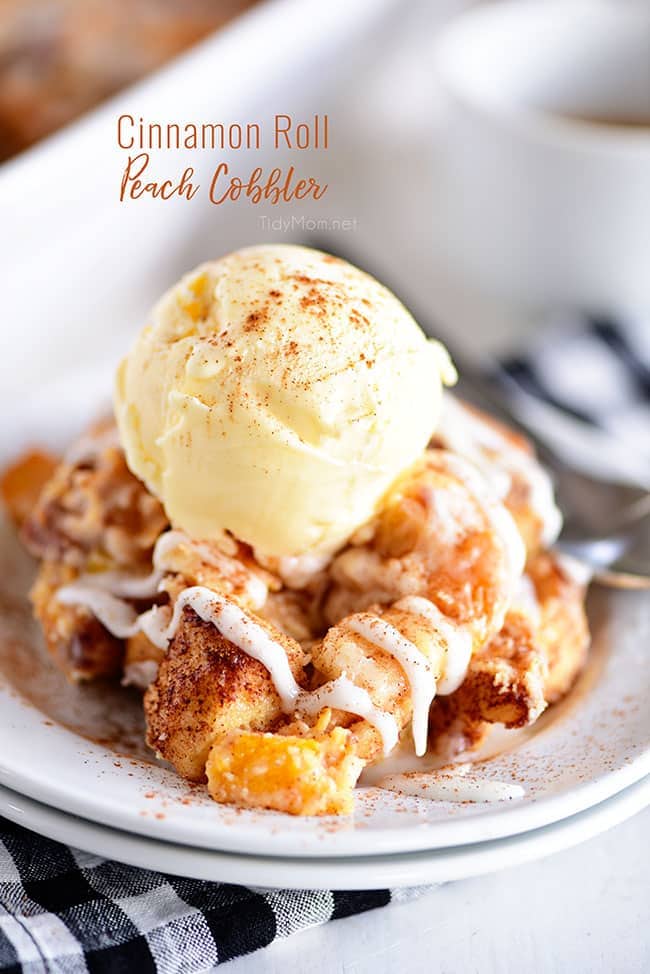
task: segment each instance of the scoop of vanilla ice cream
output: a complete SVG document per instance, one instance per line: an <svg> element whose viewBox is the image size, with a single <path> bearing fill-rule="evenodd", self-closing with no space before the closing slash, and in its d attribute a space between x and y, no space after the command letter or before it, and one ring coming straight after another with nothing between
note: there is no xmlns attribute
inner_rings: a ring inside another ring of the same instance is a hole
<svg viewBox="0 0 650 974"><path fill-rule="evenodd" d="M440 410L442 383L455 381L454 369L441 344L428 340L402 304L378 282L347 263L323 253L297 246L267 245L247 248L203 265L187 275L162 298L117 373L114 408L129 467L163 503L171 523L197 538L216 538L225 530L251 545L261 555L274 557L333 551L372 516L391 483L421 454L434 430Z"/></svg>

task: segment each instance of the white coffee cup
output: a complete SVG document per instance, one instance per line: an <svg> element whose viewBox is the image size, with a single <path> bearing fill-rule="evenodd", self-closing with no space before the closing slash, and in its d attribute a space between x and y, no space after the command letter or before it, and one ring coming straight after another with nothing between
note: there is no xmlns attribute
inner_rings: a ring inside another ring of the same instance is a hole
<svg viewBox="0 0 650 974"><path fill-rule="evenodd" d="M512 0L468 11L449 26L437 42L436 63L448 103L443 149L445 158L448 254L455 271L465 276L470 286L529 307L569 304L612 310L650 309L650 0ZM646 125L602 124L586 120L596 118L625 122L642 118Z"/></svg>

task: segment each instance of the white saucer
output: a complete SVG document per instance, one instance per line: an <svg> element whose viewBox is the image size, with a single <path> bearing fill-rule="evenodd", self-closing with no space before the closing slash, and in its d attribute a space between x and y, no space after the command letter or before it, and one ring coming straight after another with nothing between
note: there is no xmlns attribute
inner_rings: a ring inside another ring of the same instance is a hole
<svg viewBox="0 0 650 974"><path fill-rule="evenodd" d="M48 807L0 786L0 814L30 829L98 855L146 868L199 879L273 888L299 888L368 889L390 887L404 887L446 882L483 874L550 855L589 839L630 817L650 803L650 775L611 798L564 820L517 836L441 850L383 856L310 859L233 854L194 848L170 842L163 842L95 824Z"/></svg>

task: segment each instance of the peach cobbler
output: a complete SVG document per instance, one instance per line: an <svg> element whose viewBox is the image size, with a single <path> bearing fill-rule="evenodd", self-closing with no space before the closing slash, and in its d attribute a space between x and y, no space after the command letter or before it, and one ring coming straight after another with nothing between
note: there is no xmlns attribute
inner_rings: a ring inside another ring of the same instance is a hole
<svg viewBox="0 0 650 974"><path fill-rule="evenodd" d="M309 815L350 813L360 772L398 750L451 762L471 757L495 724L523 728L568 691L585 661L589 637L584 609L585 582L550 549L561 525L549 481L524 439L442 390L456 378L444 348L426 337L390 291L344 262L300 247L252 247L200 267L164 296L117 373L114 416L91 427L58 462L33 452L5 474L2 494L40 565L31 598L52 658L73 682L111 676L143 689L148 745L189 781L203 782L215 801Z"/></svg>

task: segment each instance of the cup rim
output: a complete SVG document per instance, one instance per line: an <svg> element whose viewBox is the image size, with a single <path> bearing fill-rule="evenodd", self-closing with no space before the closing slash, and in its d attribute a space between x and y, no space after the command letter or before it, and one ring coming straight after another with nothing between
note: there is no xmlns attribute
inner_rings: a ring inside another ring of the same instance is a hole
<svg viewBox="0 0 650 974"><path fill-rule="evenodd" d="M475 29L477 24L490 22L510 16L511 12L520 18L527 7L543 13L566 11L569 4L576 8L588 9L593 6L593 0L501 0L485 8L472 8L453 18L442 30L434 42L434 62L438 79L447 93L464 106L485 117L491 118L512 129L516 129L530 136L563 143L578 149L599 149L608 153L650 153L650 121L647 131L631 129L611 123L597 123L556 114L514 99L510 101L481 97L475 87L461 82L462 73L457 69L456 52L464 36ZM626 16L635 10L635 4L621 7L621 15Z"/></svg>

